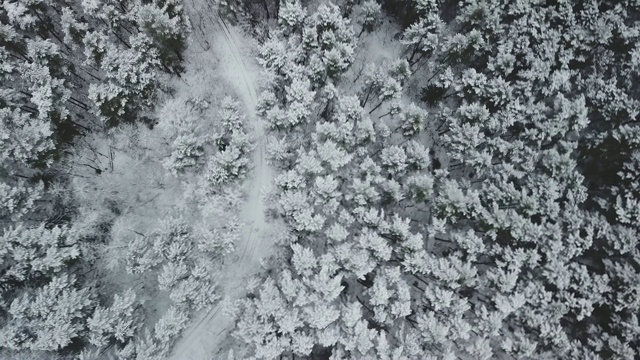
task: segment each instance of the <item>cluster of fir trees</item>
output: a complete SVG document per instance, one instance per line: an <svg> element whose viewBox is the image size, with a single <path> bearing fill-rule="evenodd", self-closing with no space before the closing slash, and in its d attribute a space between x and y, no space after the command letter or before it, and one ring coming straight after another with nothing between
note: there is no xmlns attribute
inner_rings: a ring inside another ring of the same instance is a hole
<svg viewBox="0 0 640 360"><path fill-rule="evenodd" d="M163 138L170 140L170 153L163 163L166 169L178 177L188 172L195 173L203 173L207 181L206 187L221 186L244 178L248 170L250 149L250 137L247 130L246 119L240 112L240 103L228 96L221 100L217 111L212 111L210 101L199 99L191 99L185 102L177 99L170 100L162 106L159 116L161 120L158 125L164 133Z"/></svg>
<svg viewBox="0 0 640 360"><path fill-rule="evenodd" d="M121 124L142 120L154 101L159 85L159 75L164 72L179 74L189 23L179 3L172 0L150 1L69 1L7 0L0 5L0 351L5 356L53 357L57 355L74 357L85 350L83 357L95 358L106 349L127 349L128 358L140 357L142 348L131 341L141 324L141 305L132 291L114 295L100 293L100 282L91 277L98 256L96 246L107 241L108 223L85 221L76 224L78 209L69 185L69 179L62 169L68 149L79 145L73 142L86 134L97 134Z"/></svg>
<svg viewBox="0 0 640 360"><path fill-rule="evenodd" d="M1 27L0 56L3 60L0 82L2 89L2 126L7 138L2 141L3 154L17 160L42 165L61 152L56 150L75 135L106 126L111 127L123 122L135 122L152 103L158 87L159 73L163 71L178 73L183 69L180 64L190 24L180 5L173 0L153 1L85 1L68 3L64 1L16 1L3 1L0 11Z"/></svg>
<svg viewBox="0 0 640 360"><path fill-rule="evenodd" d="M172 97L159 107L157 114L158 124L152 129L142 126L124 126L118 130L114 147L134 158L127 165L147 164L137 171L157 171L156 177L161 184L145 183L154 190L143 190L147 201L127 200L134 193L126 190L110 199L118 203L114 210L96 209L94 203L104 195L93 197L84 195L81 202L84 212L98 211L98 218L110 219L109 238L97 252L102 264L101 270L106 276L123 278L124 282L116 280L116 287L123 287L122 283L135 287L136 303L140 307L133 338L112 351L118 358L142 360L162 359L168 356L174 342L188 324L193 313L216 302L220 297L218 281L226 276L220 270L242 234L243 225L238 218L243 195L241 185L248 165L249 145L245 118L240 112L238 103L229 97L223 98L217 106L215 99ZM87 359L99 358L110 342L102 342L98 348L89 349L82 354ZM100 329L110 329L114 323L99 316L96 325ZM138 182L145 178L123 176L112 180ZM148 207L162 207L154 211Z"/></svg>
<svg viewBox="0 0 640 360"><path fill-rule="evenodd" d="M381 108L381 104L399 98L410 71L408 62L403 59L368 69L358 95L349 95L340 90L340 79L352 62L356 44L356 37L349 23L336 5L321 5L311 16L296 2L288 2L281 7L282 30L263 45L259 60L271 74L271 82L259 105L259 113L269 122L272 138L269 146L270 156L281 172L275 180L275 211L290 225L292 243L282 267L275 270L261 285L251 289L251 295L237 304L238 321L235 335L245 341L259 358L272 358L284 354L310 355L328 352L334 356L375 356L386 353L389 342L381 324L410 315L412 288L403 276L389 239L397 236L398 242L420 246L406 219L398 215L386 216L391 205L403 197L405 190L398 180L409 177L416 198L430 195L429 152L417 141L394 142L391 128L383 122L374 123L364 106ZM399 106L385 107L388 113L403 119L394 124L410 133L426 121L427 112L412 104L403 111ZM377 312L381 325L373 329L364 311Z"/></svg>
<svg viewBox="0 0 640 360"><path fill-rule="evenodd" d="M491 358L498 356L521 358L635 358L639 342L639 289L637 146L637 94L633 86L638 76L638 5L633 2L583 1L456 1L418 0L394 8L395 1L384 2L404 26L400 41L406 46L403 59L371 66L352 95L342 81L354 58L356 39L346 14L349 6L321 5L310 15L297 0L280 3L280 27L262 47L260 60L270 76L269 88L263 95L258 111L272 126L271 158L281 171L275 182L274 209L289 225L292 239L284 260L268 275L263 285L250 288L250 296L238 303L236 334L259 359L286 355L322 355L334 358ZM422 88L418 104L407 104L408 86Z"/></svg>
<svg viewBox="0 0 640 360"><path fill-rule="evenodd" d="M145 295L146 301L154 301L168 294L169 304L152 328L144 328L145 319L141 316L138 317L131 335L132 339L121 346L116 348L114 352L118 359L154 360L166 358L176 338L188 324L192 313L215 302L219 297L216 293L217 287L215 276L217 272L215 259L225 254L232 249L232 243L220 244L221 239L238 236L236 232L226 234L214 233L197 227L197 223L189 224L182 218L168 216L159 222L159 226L147 235L136 234L116 240L121 244L124 240L129 242L124 243L126 276L142 279L145 288L149 289ZM113 312L112 308L99 308L88 322L91 326L108 334L113 328L118 329L108 316L101 316ZM98 358L108 343L108 338L101 336L102 341L97 349L84 352L83 356L88 359ZM127 290L127 294L135 295L133 291Z"/></svg>

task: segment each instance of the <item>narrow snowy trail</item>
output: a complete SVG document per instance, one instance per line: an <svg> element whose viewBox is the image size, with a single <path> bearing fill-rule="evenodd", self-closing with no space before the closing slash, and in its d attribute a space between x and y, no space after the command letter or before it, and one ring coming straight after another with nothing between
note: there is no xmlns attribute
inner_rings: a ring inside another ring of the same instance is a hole
<svg viewBox="0 0 640 360"><path fill-rule="evenodd" d="M259 68L252 56L243 55L239 46L248 43L241 30L228 24L218 16L211 3L206 0L198 0L201 4L192 1L185 4L192 20L194 41L191 46L201 45L206 52L217 59L219 70L226 83L232 86L242 102L249 124L253 127L256 146L253 157L253 170L248 176L247 193L248 197L239 218L244 223L243 236L234 253L230 255L221 271L220 294L225 298L232 300L241 298L245 293L245 286L249 277L260 271L260 259L270 255L273 248L272 240L264 236L267 232L268 224L265 218L265 206L262 198L263 190L271 183L272 173L265 158L266 147L263 121L254 115L257 103L256 84ZM220 304L208 310L196 314L190 326L185 330L175 346L169 359L178 360L203 360L219 358L220 345L233 327L233 320L224 315Z"/></svg>

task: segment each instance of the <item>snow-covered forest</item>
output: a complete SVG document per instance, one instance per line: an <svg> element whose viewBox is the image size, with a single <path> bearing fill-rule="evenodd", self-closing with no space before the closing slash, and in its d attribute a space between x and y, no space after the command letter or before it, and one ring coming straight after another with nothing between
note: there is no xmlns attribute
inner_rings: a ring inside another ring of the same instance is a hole
<svg viewBox="0 0 640 360"><path fill-rule="evenodd" d="M640 358L640 94L640 23L639 0L0 0L0 359L112 360L315 359L634 359Z"/></svg>

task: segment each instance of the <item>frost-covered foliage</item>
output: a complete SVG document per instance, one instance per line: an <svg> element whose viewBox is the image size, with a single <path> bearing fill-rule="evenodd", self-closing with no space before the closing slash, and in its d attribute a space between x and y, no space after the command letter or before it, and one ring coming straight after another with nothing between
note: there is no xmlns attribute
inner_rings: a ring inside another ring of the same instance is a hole
<svg viewBox="0 0 640 360"><path fill-rule="evenodd" d="M41 183L31 186L22 180L12 185L7 182L0 183L0 219L9 219L13 221L17 221L32 210L35 206L36 201L42 196L44 185Z"/></svg>
<svg viewBox="0 0 640 360"><path fill-rule="evenodd" d="M91 317L87 322L90 333L89 340L93 346L102 347L107 345L114 339L121 344L125 344L134 336L136 329L140 326L136 322L140 320L135 317L136 301L136 295L132 290L128 290L122 295L116 294L110 307L97 307Z"/></svg>
<svg viewBox="0 0 640 360"><path fill-rule="evenodd" d="M163 162L164 166L175 175L182 175L186 173L203 173L209 186L218 187L244 178L249 166L250 142L245 117L240 111L239 103L228 95L216 106L212 105L210 100L192 99L186 101L171 99L164 104L158 113L159 121L158 127L171 142L171 153Z"/></svg>
<svg viewBox="0 0 640 360"><path fill-rule="evenodd" d="M148 332L141 336L138 342L132 343L130 347L126 347L118 353L119 357L124 359L147 360L165 359L168 354L172 344L172 340L176 338L185 327L189 319L189 314L187 309L173 304L163 315L157 323L152 331Z"/></svg>
<svg viewBox="0 0 640 360"><path fill-rule="evenodd" d="M262 285L251 289L251 296L237 304L238 323L235 335L250 345L258 358L273 358L283 354L310 355L321 348L328 349L337 357L376 357L376 352L385 353L384 344L375 345L390 336L374 326L363 315L375 311L377 320L391 323L411 314L411 286L397 265L376 269L393 258L394 243L415 249L420 238L409 231L404 218L386 216L381 206L401 203L410 188L399 181L409 176L416 194L430 194L434 185L429 169L429 151L415 141L407 142L384 148L385 125L378 130L368 113L399 98L410 72L408 63L402 59L382 66L383 72L371 66L359 96L343 94L333 83L339 83L339 78L319 80L312 71L304 72L286 59L280 63L264 61L263 65L277 77L262 98L258 112L271 122L274 136L273 158L282 171L275 181L277 197L274 209L289 225L297 241L292 244L285 258L290 260ZM413 135L421 131L427 114L414 104L405 112L397 106L390 106L396 125L406 122L395 117L411 118ZM301 117L304 121L276 122L295 114L301 98L307 112ZM300 84L313 91L308 97L287 96L295 92ZM286 40L273 40L267 49L286 48ZM379 101L372 111L365 111L366 100L377 97ZM289 67L297 72L289 84L287 71ZM374 273L379 274L373 288L368 292ZM314 54L310 53L298 60L303 62ZM286 95L279 100L280 91ZM281 109L293 109L284 113Z"/></svg>
<svg viewBox="0 0 640 360"><path fill-rule="evenodd" d="M108 339L120 345L118 349L121 357L129 359L160 359L166 357L178 335L185 327L193 312L212 304L218 300L217 286L215 278L218 273L217 268L220 257L228 253L229 247L233 248L233 228L227 234L218 229L194 229L195 224L188 224L182 219L167 217L161 221L158 228L147 236L140 234L127 238L130 242L121 246L126 246L126 275L144 279L151 290L143 292L144 296L165 297L169 300L169 309L163 309L160 317L150 329L141 326L142 318L136 317L135 310L139 306L135 301L134 293L126 292L124 296L116 296L110 308L106 309L98 308L89 322L92 345L103 346Z"/></svg>
<svg viewBox="0 0 640 360"><path fill-rule="evenodd" d="M117 150L115 170L108 170L90 180L76 179L77 193L83 212L97 211L105 223L104 243L97 246L97 270L105 277L98 282L103 287L119 289L118 296L103 296L101 304L89 319L89 337L85 357L92 358L95 348L110 356L126 359L162 359L167 357L171 348L196 311L213 305L221 295L217 284L226 258L234 249L242 233L242 223L238 220L239 206L242 197L241 178L235 178L214 186L209 180L206 166L226 143L241 144L247 152L249 145L244 128L245 122L238 104L229 98L217 102L203 94L183 93L167 100L157 111L158 122L152 130L144 126L124 126L111 132L114 140L108 145ZM195 151L183 151L186 147L175 146L183 139L193 139L198 146ZM96 187L102 190L97 194L92 193ZM116 318L118 308L122 315Z"/></svg>
<svg viewBox="0 0 640 360"><path fill-rule="evenodd" d="M176 137L172 144L172 151L169 157L165 162L165 166L174 174L182 174L186 169L198 167L202 162L205 156L204 142L193 133L187 133Z"/></svg>
<svg viewBox="0 0 640 360"><path fill-rule="evenodd" d="M638 278L638 272L622 274L613 268L629 270L638 264L637 250L617 245L621 234L635 233L639 223L626 221L613 207L620 207L619 194L631 197L635 190L624 182L624 163L633 158L631 154L607 149L606 139L622 139L615 134L633 123L633 110L624 121L607 112L596 100L604 94L596 84L612 83L612 75L631 105L636 101L624 81L638 75L624 70L637 36L637 25L622 25L637 14L637 5L627 4L626 9L603 2L575 5L571 3L514 5L505 9L478 2L462 6L454 22L474 29L442 38L442 48L427 63L434 85L426 84L429 94L445 104L441 111L442 130L441 145L451 158L447 169L439 174L443 184L435 189L434 235L451 241L445 248L448 253L460 251L465 262L465 245L452 235L462 230L483 241L485 249L477 252L475 289L468 300L478 320L466 314L462 317L474 325L493 319L495 332L508 326L512 331L484 334L488 354L505 352L513 356L632 357L638 342L623 329L634 322L639 308L615 306L629 285L621 285L620 276ZM604 22L615 28L611 35L603 34L595 24ZM459 176L472 171L473 181L462 181ZM595 163L611 165L606 176ZM490 300L489 304L477 303L480 298Z"/></svg>
<svg viewBox="0 0 640 360"><path fill-rule="evenodd" d="M341 358L633 358L638 357L640 256L637 239L639 229L638 205L637 90L638 4L634 2L504 1L464 1L454 7L451 2L429 0L408 2L404 11L414 14L402 35L406 59L368 66L355 98L348 92L354 84L342 84L339 77L316 77L311 53L294 50L304 8L289 8L281 31L290 37L271 39L263 48L262 65L272 73L271 88L263 96L259 111L272 125L272 159L281 170L275 181L274 211L289 224L293 241L262 285L250 288L251 295L238 303L236 334L259 359L287 355ZM409 89L423 88L421 98L406 106ZM288 96L301 85L312 94L307 97ZM310 111L299 114L294 104L303 102Z"/></svg>
<svg viewBox="0 0 640 360"><path fill-rule="evenodd" d="M193 231L188 224L178 219L168 218L162 222L161 227L148 237L138 236L129 246L130 256L127 260L127 271L134 274L146 272L153 269L158 269L158 283L160 289L168 292L171 299L177 304L193 306L199 308L216 300L214 293L215 284L211 276L213 272L209 271L214 264L208 264L206 256L196 245L198 240L194 236Z"/></svg>
<svg viewBox="0 0 640 360"><path fill-rule="evenodd" d="M298 0L283 2L280 19L282 25L282 29L273 34L262 47L259 60L262 65L271 69L274 73L284 75L284 80L289 83L297 81L302 81L300 85L293 87L299 93L307 77L311 78L313 82L322 83L340 76L353 61L355 42L354 32L348 20L343 18L338 7L332 4L323 4L318 7L315 13L309 14L301 6ZM298 116L295 111L287 112L287 116ZM297 96L291 93L286 96ZM308 72L312 76L305 76Z"/></svg>
<svg viewBox="0 0 640 360"><path fill-rule="evenodd" d="M239 111L239 103L231 98L227 97L222 101L219 118L221 124L216 131L212 138L213 143L218 149L208 162L205 175L209 183L214 186L220 185L244 178L249 166L250 142L244 118Z"/></svg>
<svg viewBox="0 0 640 360"><path fill-rule="evenodd" d="M74 173L68 159L83 150L113 161L113 148L108 156L90 144L99 136L107 136L107 128L141 119L142 113L151 107L163 72L178 73L190 23L175 0L145 1L70 1L10 0L0 4L0 358L56 358L60 355L75 358L84 348L88 358L97 358L100 351L109 348L124 352L139 327L139 303L133 293L110 289L108 294L102 293L103 279L97 279L99 250L110 226L105 204L99 203L79 214L77 194L71 194L70 177L88 178ZM98 176L104 169L97 165L83 164Z"/></svg>
<svg viewBox="0 0 640 360"><path fill-rule="evenodd" d="M0 134L0 152L28 162L49 162L57 149L76 135L101 126L93 120L97 117L109 126L135 121L152 105L160 74L164 71L179 72L190 24L179 3L174 0L117 2L108 0L67 2L35 1L3 1L0 7L2 43L0 47Z"/></svg>
<svg viewBox="0 0 640 360"><path fill-rule="evenodd" d="M365 31L370 32L374 30L381 22L381 5L375 0L366 0L360 6L356 15L358 23L362 28L359 35L362 35Z"/></svg>
<svg viewBox="0 0 640 360"><path fill-rule="evenodd" d="M1 347L14 351L40 351L42 356L46 356L44 351L54 351L63 350L79 339L87 340L96 346L101 347L110 344L113 337L121 344L125 344L134 333L136 326L133 322L134 297L132 293L126 293L124 297L116 294L113 306L99 306L99 296L92 287L84 285L70 269L82 269L87 266L85 255L82 253L77 232L72 228L60 226L49 228L43 225L31 228L20 225L14 228L5 228L0 240L0 309L3 321L0 331Z"/></svg>
<svg viewBox="0 0 640 360"><path fill-rule="evenodd" d="M85 322L93 302L88 288L79 290L74 288L74 278L67 276L55 277L46 285L33 291L26 292L21 296L13 300L6 311L10 319L0 332L3 346L15 350L29 349L34 350L58 350L70 344L74 338L81 336L85 330Z"/></svg>

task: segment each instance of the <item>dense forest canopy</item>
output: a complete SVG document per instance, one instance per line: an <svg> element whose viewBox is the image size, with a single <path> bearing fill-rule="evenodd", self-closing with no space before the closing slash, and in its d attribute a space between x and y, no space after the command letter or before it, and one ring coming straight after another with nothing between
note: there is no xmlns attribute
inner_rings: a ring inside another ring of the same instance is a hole
<svg viewBox="0 0 640 360"><path fill-rule="evenodd" d="M334 358L538 358L634 358L639 344L639 303L637 142L638 124L638 4L633 2L581 1L422 1L358 1L309 7L298 1L278 1L278 31L272 31L261 48L260 61L271 77L258 112L271 124L273 159L282 172L275 180L274 210L291 225L292 237L287 260L239 305L236 335L252 347L258 357L325 355ZM360 46L366 47L392 28L379 20L397 22L401 27L395 38L404 47L383 62L353 65Z"/></svg>
<svg viewBox="0 0 640 360"><path fill-rule="evenodd" d="M432 359L440 358L629 359L640 357L640 92L640 3L633 0L228 0L224 1L134 0L3 0L0 7L0 358L119 359L163 359L170 356L175 341L194 347L193 336L210 337L216 348L213 358ZM222 308L232 318L232 329L215 321ZM265 257L263 263L249 259L252 252Z"/></svg>

